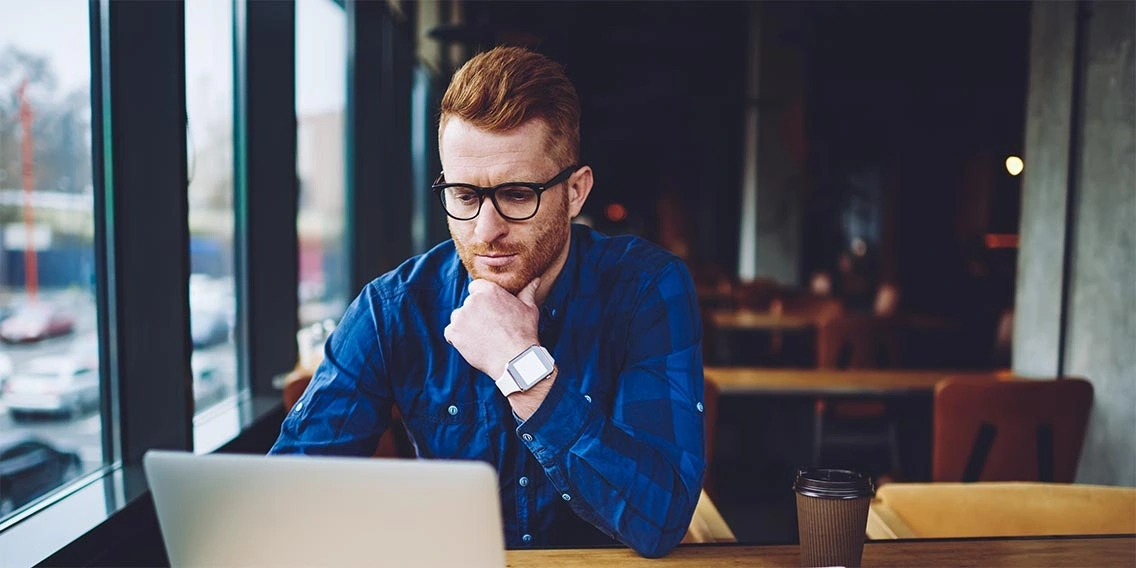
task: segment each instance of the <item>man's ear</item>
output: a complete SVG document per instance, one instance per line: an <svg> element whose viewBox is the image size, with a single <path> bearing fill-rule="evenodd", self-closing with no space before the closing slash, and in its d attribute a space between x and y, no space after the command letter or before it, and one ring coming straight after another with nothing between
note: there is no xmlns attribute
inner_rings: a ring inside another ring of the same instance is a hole
<svg viewBox="0 0 1136 568"><path fill-rule="evenodd" d="M584 166L578 170L569 178L567 188L568 192L570 217L574 218L580 213L589 195L593 185L593 173L590 166Z"/></svg>

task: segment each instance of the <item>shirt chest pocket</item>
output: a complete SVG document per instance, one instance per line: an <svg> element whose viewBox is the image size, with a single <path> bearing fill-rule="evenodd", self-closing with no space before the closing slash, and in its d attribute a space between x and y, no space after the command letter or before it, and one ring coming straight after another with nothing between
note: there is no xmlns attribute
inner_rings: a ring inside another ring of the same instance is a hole
<svg viewBox="0 0 1136 568"><path fill-rule="evenodd" d="M405 417L406 424L421 457L428 458L480 460L495 465L497 451L491 442L490 434L491 428L487 403L479 400L448 401L422 400Z"/></svg>

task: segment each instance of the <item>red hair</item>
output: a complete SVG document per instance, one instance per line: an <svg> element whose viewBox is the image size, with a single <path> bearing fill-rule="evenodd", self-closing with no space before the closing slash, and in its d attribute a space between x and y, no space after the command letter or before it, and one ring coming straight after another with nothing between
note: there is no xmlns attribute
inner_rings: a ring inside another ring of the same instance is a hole
<svg viewBox="0 0 1136 568"><path fill-rule="evenodd" d="M441 101L439 128L439 142L447 120L456 117L478 128L492 132L503 132L511 130L534 119L541 119L547 128L546 148L562 166L579 163L579 127L580 107L576 90L566 75L562 65L540 54L518 47L496 47L469 60L455 73Z"/></svg>

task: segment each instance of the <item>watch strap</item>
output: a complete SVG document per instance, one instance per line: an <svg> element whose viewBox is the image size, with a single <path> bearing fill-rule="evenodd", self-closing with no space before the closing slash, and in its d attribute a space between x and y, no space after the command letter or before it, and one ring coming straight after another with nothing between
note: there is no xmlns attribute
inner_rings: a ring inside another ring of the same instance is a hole
<svg viewBox="0 0 1136 568"><path fill-rule="evenodd" d="M519 386L507 368L496 381L496 385L503 395L507 396L521 390Z"/></svg>

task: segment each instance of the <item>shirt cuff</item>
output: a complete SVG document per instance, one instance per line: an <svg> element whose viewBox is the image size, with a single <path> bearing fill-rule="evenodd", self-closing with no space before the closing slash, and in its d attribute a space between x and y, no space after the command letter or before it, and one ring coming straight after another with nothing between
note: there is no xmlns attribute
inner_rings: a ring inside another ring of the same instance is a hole
<svg viewBox="0 0 1136 568"><path fill-rule="evenodd" d="M558 377L544 400L535 412L516 429L516 434L537 459L543 463L562 454L576 441L584 430L592 411L591 404L579 393L569 388L568 381L561 381Z"/></svg>

